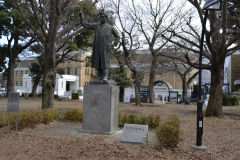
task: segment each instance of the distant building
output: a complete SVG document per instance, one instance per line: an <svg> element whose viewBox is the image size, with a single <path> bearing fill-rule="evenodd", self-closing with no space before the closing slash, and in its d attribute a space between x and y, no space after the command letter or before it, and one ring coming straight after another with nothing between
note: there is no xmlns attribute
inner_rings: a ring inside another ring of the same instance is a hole
<svg viewBox="0 0 240 160"><path fill-rule="evenodd" d="M63 62L58 65L57 69L62 69L64 72L63 76L57 75L56 80L55 94L60 96L64 95L62 91L69 92L75 92L79 90L83 90L84 85L88 84L91 79L91 75L96 73L95 72L91 67L86 67L86 62L87 64L86 58L90 55L86 53L81 51L75 51L68 54ZM14 71L14 85L15 83L14 89L15 91L23 93L31 93L32 87L33 86L30 68L31 64L35 62L37 63L38 62L36 58L37 57L28 57L26 58L20 58L20 62L17 62L17 66ZM37 92L40 93L41 91L41 84L40 82Z"/></svg>
<svg viewBox="0 0 240 160"><path fill-rule="evenodd" d="M169 58L161 56L159 56L157 62L158 62L158 66L156 70L155 80L153 81L163 81L168 84L168 85L171 89L169 90L174 91L178 91L180 95L182 92L182 82L181 78L171 67L170 62L173 61ZM139 71L143 73L143 77L142 84L144 86L149 86L149 78L150 74L151 64L152 57L148 50L141 50L137 52L134 63L132 62ZM168 99L169 93L168 89L167 89L166 85L161 85L163 86L155 86L154 89L154 98L159 99ZM131 88L126 88L125 91L124 96L124 100L125 102L129 102L131 98L135 98L135 92L133 87ZM111 67L115 67L114 68L118 67L118 63L116 59L114 59L113 58ZM194 80L193 80L189 87L189 89L186 96L190 96L191 92L191 89L194 84ZM187 76L187 78L191 77L196 71L194 68ZM127 74L130 78L131 76L131 72L128 68ZM172 54L167 49L166 53L168 56ZM181 56L181 53L179 53L178 56Z"/></svg>
<svg viewBox="0 0 240 160"><path fill-rule="evenodd" d="M0 89L4 89L5 90L7 86L7 80L3 77L3 73L0 73Z"/></svg>
<svg viewBox="0 0 240 160"><path fill-rule="evenodd" d="M240 54L235 54L230 56L230 60L228 65L225 69L225 83L229 83L230 92L235 92L240 90L240 87L238 83L240 80Z"/></svg>

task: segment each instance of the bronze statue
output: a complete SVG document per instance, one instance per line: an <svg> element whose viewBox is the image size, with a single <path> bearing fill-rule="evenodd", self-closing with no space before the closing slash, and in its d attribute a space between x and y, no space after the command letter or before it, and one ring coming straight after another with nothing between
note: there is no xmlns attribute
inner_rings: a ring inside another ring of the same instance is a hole
<svg viewBox="0 0 240 160"><path fill-rule="evenodd" d="M108 79L110 64L111 51L113 46L112 45L112 35L115 37L114 42L114 46L117 46L119 41L119 36L115 28L107 23L108 19L108 15L103 11L99 12L100 24L94 23L88 23L83 19L83 15L81 11L80 14L80 21L84 28L95 30L93 46L92 58L91 67L94 68L98 71L98 76L97 81L100 82L104 83L108 83Z"/></svg>

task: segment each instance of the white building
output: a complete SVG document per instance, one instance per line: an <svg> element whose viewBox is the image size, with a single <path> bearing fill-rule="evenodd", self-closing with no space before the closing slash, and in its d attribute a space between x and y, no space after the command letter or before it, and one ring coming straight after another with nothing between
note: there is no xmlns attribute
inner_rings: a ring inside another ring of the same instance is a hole
<svg viewBox="0 0 240 160"><path fill-rule="evenodd" d="M60 97L72 98L71 97L72 92L77 92L79 88L78 87L79 81L79 77L74 75L58 75L57 73L56 78L56 82L54 94L59 96ZM19 92L21 94L19 95L26 94L31 94L33 85L32 78L29 74L23 74L22 85L16 86L14 88L15 92ZM42 92L42 88L40 85L37 87L37 91L36 91L38 94Z"/></svg>
<svg viewBox="0 0 240 160"><path fill-rule="evenodd" d="M227 63L226 61L226 65L224 69L224 82L225 84L229 84L229 90L230 92L234 91L234 87L236 87L235 85L239 85L240 83L240 73L239 69L240 59L240 51L237 52L233 55L229 57ZM223 87L226 92L227 88L228 87ZM236 92L236 88L235 89Z"/></svg>

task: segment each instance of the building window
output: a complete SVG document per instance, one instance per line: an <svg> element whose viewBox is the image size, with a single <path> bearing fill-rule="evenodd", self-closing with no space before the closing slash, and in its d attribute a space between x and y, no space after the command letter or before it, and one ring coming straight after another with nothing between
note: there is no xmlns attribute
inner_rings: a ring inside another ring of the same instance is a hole
<svg viewBox="0 0 240 160"><path fill-rule="evenodd" d="M26 74L28 74L28 71L26 71Z"/></svg>
<svg viewBox="0 0 240 160"><path fill-rule="evenodd" d="M19 86L23 86L23 81L21 81L21 85Z"/></svg>
<svg viewBox="0 0 240 160"><path fill-rule="evenodd" d="M23 75L23 71L21 71L21 75Z"/></svg>
<svg viewBox="0 0 240 160"><path fill-rule="evenodd" d="M16 73L17 77L19 74L19 72L17 70Z"/></svg>
<svg viewBox="0 0 240 160"><path fill-rule="evenodd" d="M70 75L70 69L69 67L67 71L68 75Z"/></svg>
<svg viewBox="0 0 240 160"><path fill-rule="evenodd" d="M18 86L18 81L16 81L16 86Z"/></svg>

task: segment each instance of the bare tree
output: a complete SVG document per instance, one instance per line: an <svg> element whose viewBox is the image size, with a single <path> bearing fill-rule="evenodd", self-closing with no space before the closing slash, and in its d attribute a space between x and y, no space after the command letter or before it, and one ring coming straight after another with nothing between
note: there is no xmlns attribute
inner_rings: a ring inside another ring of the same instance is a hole
<svg viewBox="0 0 240 160"><path fill-rule="evenodd" d="M196 72L192 74L192 73L194 70L194 68L185 63L182 62L178 63L180 62L175 62L171 65L173 65L173 71L178 75L179 75L182 81L182 101L185 102L185 99L187 94L187 90L188 90L190 85L194 79L198 74L198 72Z"/></svg>
<svg viewBox="0 0 240 160"><path fill-rule="evenodd" d="M13 0L12 2L19 10L24 20L28 25L32 32L30 32L35 39L36 40L41 43L44 48L44 55L43 79L42 102L42 108L52 108L54 105L54 94L56 75L56 52L67 45L68 40L71 40L74 36L83 31L83 28L80 24L76 10L80 2L76 0L24 0L26 1L18 0ZM31 19L26 15L32 15ZM98 1L94 1L93 5L97 2ZM36 23L32 23L33 20Z"/></svg>
<svg viewBox="0 0 240 160"><path fill-rule="evenodd" d="M127 67L128 67L132 74L132 78L134 82L135 86L135 104L137 105L141 105L140 98L140 85L142 81L143 77L143 73L141 71L142 59L139 59L137 55L137 50L138 50L140 46L139 33L137 29L137 26L136 19L133 20L131 16L127 13L128 11L126 10L129 3L126 1L116 0L112 0L112 8L116 14L119 22L119 26L120 26L119 30L122 30L121 42L122 50L121 55L119 55L117 59L122 58L122 61L124 61ZM125 21L128 20L130 21Z"/></svg>
<svg viewBox="0 0 240 160"><path fill-rule="evenodd" d="M168 0L164 1L160 0L152 0L142 1L137 3L133 0L132 1L132 8L128 14L131 14L132 19L136 19L137 26L143 38L143 46L148 48L152 57L151 64L149 79L149 102L153 104L153 83L155 79L156 71L157 66L158 68L158 58L161 54L161 50L165 48L168 42L168 40L161 37L161 35L165 33L170 28L177 28L179 23L177 23L181 18L181 11L184 4L177 5L179 6L174 5L175 0Z"/></svg>
<svg viewBox="0 0 240 160"><path fill-rule="evenodd" d="M236 51L240 49L240 44L237 43L240 37L240 31L238 27L231 27L227 28L227 1L223 0L223 9L221 12L217 11L209 11L210 13L208 17L209 23L209 28L206 32L206 39L204 45L203 55L209 62L209 64L203 64L202 68L211 71L211 81L210 96L209 101L206 112L206 116L222 116L222 88L224 77L224 69L225 57L232 55ZM193 24L191 16L186 19L185 25L183 25L180 31L169 30L173 37L173 38L168 37L170 36L162 35L162 36L171 42L181 47L198 54L200 53L200 39L199 30ZM197 11L199 17L203 28L203 22L204 14L201 8L201 0L188 0L194 6ZM198 68L198 61L192 62L187 55L186 57L187 63L194 68Z"/></svg>

